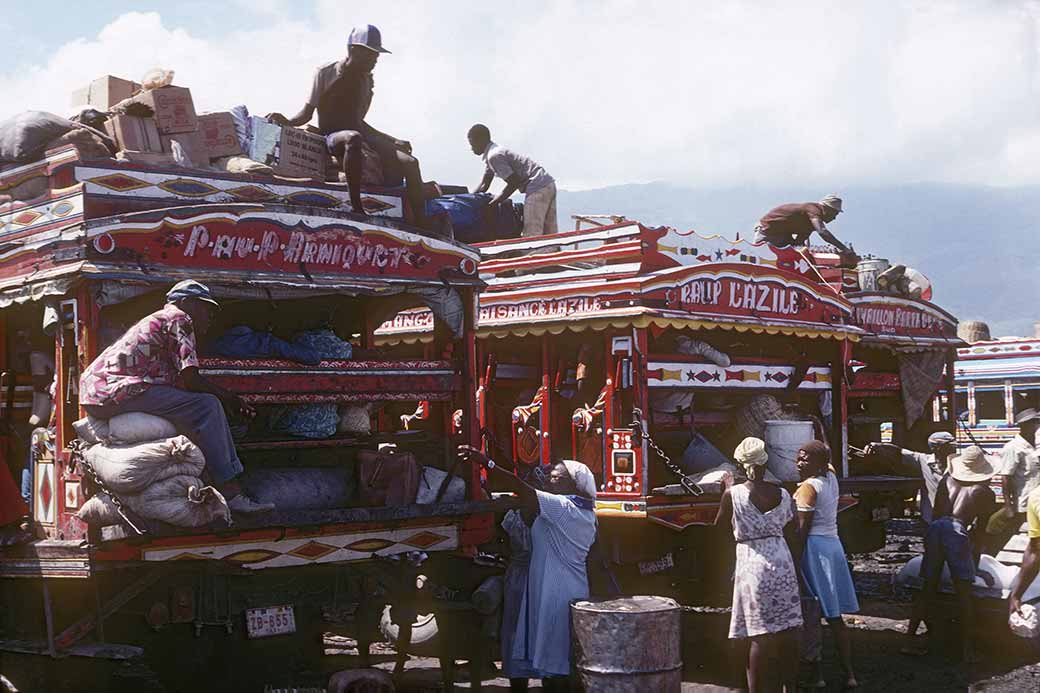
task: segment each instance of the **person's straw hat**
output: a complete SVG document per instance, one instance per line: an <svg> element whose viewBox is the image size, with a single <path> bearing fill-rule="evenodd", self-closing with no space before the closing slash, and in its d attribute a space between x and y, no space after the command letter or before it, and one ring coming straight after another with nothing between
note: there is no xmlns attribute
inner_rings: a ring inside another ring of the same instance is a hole
<svg viewBox="0 0 1040 693"><path fill-rule="evenodd" d="M1015 424L1019 425L1031 420L1040 419L1040 412L1033 408L1027 408L1018 413L1015 417Z"/></svg>
<svg viewBox="0 0 1040 693"><path fill-rule="evenodd" d="M983 449L978 446L970 446L959 455L952 458L950 462L951 474L954 479L961 482L972 483L987 481L994 476L995 470Z"/></svg>
<svg viewBox="0 0 1040 693"><path fill-rule="evenodd" d="M843 206L842 199L832 194L826 196L820 200L819 204L829 207L839 213L843 211Z"/></svg>

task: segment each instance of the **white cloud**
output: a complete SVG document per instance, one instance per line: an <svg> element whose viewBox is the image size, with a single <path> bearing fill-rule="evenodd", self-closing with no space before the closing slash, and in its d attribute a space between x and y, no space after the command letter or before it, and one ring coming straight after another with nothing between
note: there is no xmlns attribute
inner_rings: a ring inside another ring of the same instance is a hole
<svg viewBox="0 0 1040 693"><path fill-rule="evenodd" d="M376 98L369 120L378 127L412 141L428 178L473 184L480 176L479 162L467 151L464 135L472 121L487 122L499 140L540 160L566 188L656 179L686 184L811 183L830 187L852 182L952 181L997 184L1040 183L1040 81L1037 4L1033 2L887 3L640 2L636 0L530 2L507 14L494 4L319 0L307 20L294 19L292 2L240 3L259 29L233 29L216 40L190 26L170 27L155 13L127 13L115 19L96 36L82 38L55 49L48 63L0 76L3 99L0 118L27 107L66 112L69 92L105 72L136 78L155 65L176 69L176 83L190 87L201 110L246 103L253 112L294 111L303 103L315 66L342 55L350 25L368 21L379 26L393 54L382 58L376 72Z"/></svg>

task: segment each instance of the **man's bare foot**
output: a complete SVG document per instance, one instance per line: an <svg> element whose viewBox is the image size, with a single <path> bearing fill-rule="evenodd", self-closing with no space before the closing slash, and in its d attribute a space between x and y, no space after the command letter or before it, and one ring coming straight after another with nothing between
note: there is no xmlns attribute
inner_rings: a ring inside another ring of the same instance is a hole
<svg viewBox="0 0 1040 693"><path fill-rule="evenodd" d="M351 208L354 213L361 214L366 214L361 198L359 197L355 200L352 196L351 201Z"/></svg>
<svg viewBox="0 0 1040 693"><path fill-rule="evenodd" d="M857 680L854 675L848 675L844 688L847 689L845 690L858 688L859 684Z"/></svg>

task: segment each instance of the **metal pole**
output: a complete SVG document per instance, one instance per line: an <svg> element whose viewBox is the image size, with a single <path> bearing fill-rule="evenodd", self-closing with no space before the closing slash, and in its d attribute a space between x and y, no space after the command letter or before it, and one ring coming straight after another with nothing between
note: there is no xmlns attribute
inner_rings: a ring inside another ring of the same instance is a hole
<svg viewBox="0 0 1040 693"><path fill-rule="evenodd" d="M55 644L53 618L51 599L47 579L42 579L44 611L47 635L48 653L52 658L56 658L57 654Z"/></svg>
<svg viewBox="0 0 1040 693"><path fill-rule="evenodd" d="M956 353L956 349L950 348L947 351L945 378L945 387L947 395L946 410L946 429L956 436L957 432L957 415L955 403L956 397L955 371Z"/></svg>
<svg viewBox="0 0 1040 693"><path fill-rule="evenodd" d="M101 575L95 574L92 579L95 602L97 623L95 629L100 642L105 642L104 625L104 620L105 616L102 605L99 581Z"/></svg>
<svg viewBox="0 0 1040 693"><path fill-rule="evenodd" d="M841 470L842 477L849 477L849 461L847 445L848 399L849 387L845 380L845 365L850 352L850 344L846 341L839 341L834 352L836 357L831 363L832 422L831 431L833 460Z"/></svg>

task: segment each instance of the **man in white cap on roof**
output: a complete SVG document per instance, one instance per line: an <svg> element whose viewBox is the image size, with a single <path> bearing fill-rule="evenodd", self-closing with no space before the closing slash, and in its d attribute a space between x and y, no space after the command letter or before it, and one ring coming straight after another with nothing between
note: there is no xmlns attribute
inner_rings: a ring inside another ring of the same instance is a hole
<svg viewBox="0 0 1040 693"><path fill-rule="evenodd" d="M806 245L812 233L816 232L819 236L832 245L844 256L851 256L855 253L835 237L825 224L834 220L842 211L842 200L834 195L829 195L817 202L793 203L784 204L774 208L764 215L755 228L754 243L765 242L777 247L800 246Z"/></svg>
<svg viewBox="0 0 1040 693"><path fill-rule="evenodd" d="M895 445L884 443L869 443L864 450L869 455L880 454L899 455L902 465L916 476L920 475L924 482L920 500L920 509L922 520L927 523L931 522L934 504L939 483L948 468L948 459L957 453L956 437L946 431L939 431L930 435L927 441L929 452L925 453L901 448Z"/></svg>
<svg viewBox="0 0 1040 693"><path fill-rule="evenodd" d="M399 185L402 179L406 182L408 200L417 225L424 228L426 218L420 169L409 142L380 132L366 122L374 91L373 70L380 55L391 53L383 46L379 29L372 24L354 26L348 38L348 53L345 58L322 65L316 72L309 98L299 113L289 119L281 113L271 113L266 117L276 124L298 126L308 123L317 110L319 131L325 136L329 151L340 159L348 185L353 212L364 214L360 191L363 163L362 145L367 144L380 155L385 185Z"/></svg>
<svg viewBox="0 0 1040 693"><path fill-rule="evenodd" d="M219 305L206 285L193 280L185 280L175 285L167 292L164 306L136 323L121 337L99 354L81 376L79 402L90 415L105 420L122 413L141 412L164 418L199 447L205 458L207 479L222 492L234 513L253 513L274 510L274 505L254 501L243 493L237 478L243 471L243 465L237 456L227 416L254 417L256 412L239 397L210 382L199 373L196 336L205 334Z"/></svg>
<svg viewBox="0 0 1040 693"><path fill-rule="evenodd" d="M930 605L941 584L944 562L948 567L957 599L964 660L968 663L977 661L975 645L974 608L972 601L972 590L980 554L978 536L995 505L995 495L988 485L996 470L981 447L971 446L950 460L950 470L939 486L934 511L936 519L930 524L925 536L925 552L921 567L921 576L926 582L914 606L907 630L908 645L901 650L904 654L919 655L927 651L915 643L916 631L921 621L927 617ZM983 571L978 572L987 585L993 586L994 577ZM932 636L932 625L938 625L938 620L930 620L928 633Z"/></svg>

